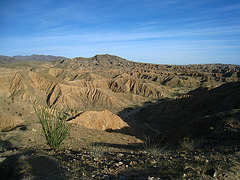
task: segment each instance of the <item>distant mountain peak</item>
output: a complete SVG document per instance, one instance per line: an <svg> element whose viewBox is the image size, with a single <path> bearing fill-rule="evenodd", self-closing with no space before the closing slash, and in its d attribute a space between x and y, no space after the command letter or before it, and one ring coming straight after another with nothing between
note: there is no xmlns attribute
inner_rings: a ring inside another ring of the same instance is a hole
<svg viewBox="0 0 240 180"><path fill-rule="evenodd" d="M12 57L18 60L27 60L42 61L47 61L62 60L67 58L62 56L45 55L43 55L33 54L31 55L24 56L20 55L14 56Z"/></svg>
<svg viewBox="0 0 240 180"><path fill-rule="evenodd" d="M130 61L115 55L105 54L98 54L96 55L88 58L80 57L73 58L72 60L74 60L85 63L95 63L96 65L100 65L104 66L109 65L118 65L127 63L131 63L133 61Z"/></svg>

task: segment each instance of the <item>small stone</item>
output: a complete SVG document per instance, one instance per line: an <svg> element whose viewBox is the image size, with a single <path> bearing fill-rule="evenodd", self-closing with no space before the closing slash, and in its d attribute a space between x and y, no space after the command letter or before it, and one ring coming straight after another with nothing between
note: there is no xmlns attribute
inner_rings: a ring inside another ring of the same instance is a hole
<svg viewBox="0 0 240 180"><path fill-rule="evenodd" d="M123 157L125 155L121 153L120 153L116 156L119 157Z"/></svg>
<svg viewBox="0 0 240 180"><path fill-rule="evenodd" d="M151 164L155 164L156 162L156 160L154 159L150 161Z"/></svg>
<svg viewBox="0 0 240 180"><path fill-rule="evenodd" d="M29 138L28 140L31 142L34 142L34 139Z"/></svg>
<svg viewBox="0 0 240 180"><path fill-rule="evenodd" d="M4 161L6 158L7 157L1 157L0 159L0 163Z"/></svg>
<svg viewBox="0 0 240 180"><path fill-rule="evenodd" d="M210 176L213 177L217 177L217 170L213 168L212 168L208 170L207 170L205 174Z"/></svg>
<svg viewBox="0 0 240 180"><path fill-rule="evenodd" d="M123 165L123 162L120 162L113 164L118 167L119 166Z"/></svg>
<svg viewBox="0 0 240 180"><path fill-rule="evenodd" d="M137 162L135 161L131 161L129 164L132 166L137 164Z"/></svg>
<svg viewBox="0 0 240 180"><path fill-rule="evenodd" d="M195 160L199 160L201 158L198 156L194 156Z"/></svg>
<svg viewBox="0 0 240 180"><path fill-rule="evenodd" d="M21 160L26 159L26 156L23 155L18 158Z"/></svg>
<svg viewBox="0 0 240 180"><path fill-rule="evenodd" d="M12 152L12 150L8 150L3 153L6 155L12 155L13 150Z"/></svg>

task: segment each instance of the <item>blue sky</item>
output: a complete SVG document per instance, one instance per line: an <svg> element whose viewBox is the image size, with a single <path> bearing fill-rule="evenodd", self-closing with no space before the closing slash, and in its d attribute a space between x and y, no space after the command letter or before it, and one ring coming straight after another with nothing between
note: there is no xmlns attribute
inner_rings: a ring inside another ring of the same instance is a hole
<svg viewBox="0 0 240 180"><path fill-rule="evenodd" d="M44 54L49 55L59 55L71 58L76 57L89 57L99 54L113 54L133 61L163 64L188 64L211 63L223 63L240 64L240 0L0 0L0 54L9 56L18 55Z"/></svg>

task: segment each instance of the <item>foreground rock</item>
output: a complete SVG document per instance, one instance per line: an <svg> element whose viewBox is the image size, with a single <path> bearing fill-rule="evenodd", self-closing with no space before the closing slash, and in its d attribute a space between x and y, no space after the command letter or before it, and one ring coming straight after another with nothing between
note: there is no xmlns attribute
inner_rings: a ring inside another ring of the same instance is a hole
<svg viewBox="0 0 240 180"><path fill-rule="evenodd" d="M23 125L24 121L20 118L15 116L12 116L2 112L0 112L0 131L9 131L21 125Z"/></svg>
<svg viewBox="0 0 240 180"><path fill-rule="evenodd" d="M104 110L102 111L86 111L81 114L75 119L70 121L70 123L74 123L78 125L83 126L90 129L95 129L103 131L114 131L118 132L127 133L126 131L131 127L118 116L114 114L108 110Z"/></svg>

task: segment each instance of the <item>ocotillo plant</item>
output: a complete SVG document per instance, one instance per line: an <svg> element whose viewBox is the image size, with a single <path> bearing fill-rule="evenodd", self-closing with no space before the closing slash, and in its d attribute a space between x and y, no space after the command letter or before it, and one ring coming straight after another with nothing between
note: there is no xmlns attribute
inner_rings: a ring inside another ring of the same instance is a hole
<svg viewBox="0 0 240 180"><path fill-rule="evenodd" d="M47 141L47 143L52 149L56 150L62 143L66 136L70 130L71 126L72 125L66 122L67 116L63 111L63 110L58 111L55 106L53 107L49 108L51 109L45 107L37 108L34 107L36 114L42 126L43 133Z"/></svg>

